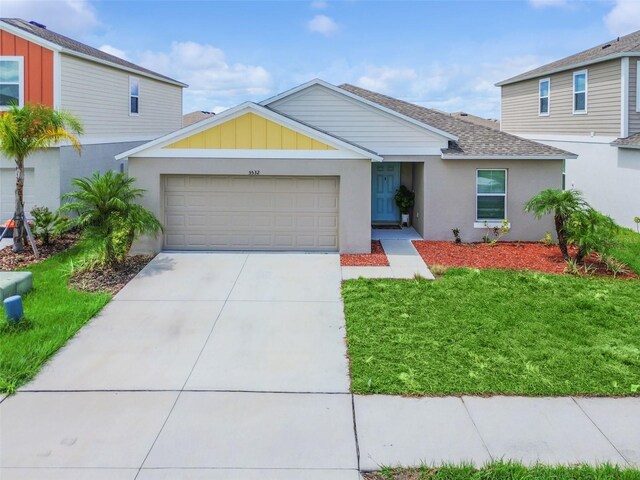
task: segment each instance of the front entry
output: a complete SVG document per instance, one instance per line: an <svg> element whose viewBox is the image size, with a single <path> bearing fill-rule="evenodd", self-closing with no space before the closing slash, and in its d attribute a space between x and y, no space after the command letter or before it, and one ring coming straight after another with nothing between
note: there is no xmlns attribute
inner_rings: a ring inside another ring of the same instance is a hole
<svg viewBox="0 0 640 480"><path fill-rule="evenodd" d="M371 193L372 209L371 213L372 223L377 223L398 222L400 219L400 213L394 199L395 194L400 185L400 163L396 162L372 163L372 189Z"/></svg>

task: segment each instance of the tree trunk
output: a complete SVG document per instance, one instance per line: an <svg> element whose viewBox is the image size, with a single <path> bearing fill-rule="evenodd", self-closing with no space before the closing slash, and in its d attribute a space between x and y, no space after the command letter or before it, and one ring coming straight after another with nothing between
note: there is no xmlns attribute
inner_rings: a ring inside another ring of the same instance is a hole
<svg viewBox="0 0 640 480"><path fill-rule="evenodd" d="M554 218L555 222L555 226L558 239L558 245L561 251L564 260L570 259L568 251L566 234L564 226L564 220L562 216L556 215Z"/></svg>
<svg viewBox="0 0 640 480"><path fill-rule="evenodd" d="M24 159L18 158L16 161L16 178L15 201L14 226L13 233L13 251L17 253L22 252L24 248L26 233L24 225L24 202L23 198L24 182Z"/></svg>

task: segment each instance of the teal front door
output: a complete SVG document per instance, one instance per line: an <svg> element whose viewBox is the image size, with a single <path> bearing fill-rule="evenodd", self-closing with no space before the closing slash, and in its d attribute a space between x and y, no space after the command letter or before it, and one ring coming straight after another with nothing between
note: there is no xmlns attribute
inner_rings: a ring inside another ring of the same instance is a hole
<svg viewBox="0 0 640 480"><path fill-rule="evenodd" d="M395 193L400 185L400 163L394 162L381 162L372 164L372 190L371 194L372 210L371 215L372 223L397 222L400 220L400 213L394 199Z"/></svg>

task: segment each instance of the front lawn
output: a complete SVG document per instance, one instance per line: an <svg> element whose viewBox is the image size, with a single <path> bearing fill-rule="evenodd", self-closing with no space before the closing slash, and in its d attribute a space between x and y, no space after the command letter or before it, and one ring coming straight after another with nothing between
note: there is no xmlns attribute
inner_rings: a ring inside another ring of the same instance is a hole
<svg viewBox="0 0 640 480"><path fill-rule="evenodd" d="M640 275L640 234L628 229L622 229L617 238L617 244L611 251L612 256L627 265L639 275Z"/></svg>
<svg viewBox="0 0 640 480"><path fill-rule="evenodd" d="M452 394L592 395L619 395L640 394L640 281L597 277L581 277L501 270L451 269L438 281L410 280L352 280L344 282L343 288L353 392L360 393L447 395Z"/></svg>
<svg viewBox="0 0 640 480"><path fill-rule="evenodd" d="M55 255L40 263L34 264L26 269L33 272L34 289L23 298L26 320L14 327L6 323L4 311L0 312L0 392L11 392L31 379L40 369L46 360L60 348L91 318L110 300L111 295L107 293L89 293L67 288L67 279L71 272L72 262L78 260L81 255L80 247L75 247L65 252Z"/></svg>
<svg viewBox="0 0 640 480"><path fill-rule="evenodd" d="M640 470L606 465L595 467L586 465L570 466L556 466L536 465L528 467L517 463L509 462L494 462L479 469L469 466L446 466L435 468L430 467L406 468L384 468L379 472L368 473L363 476L367 480L636 480L640 479Z"/></svg>

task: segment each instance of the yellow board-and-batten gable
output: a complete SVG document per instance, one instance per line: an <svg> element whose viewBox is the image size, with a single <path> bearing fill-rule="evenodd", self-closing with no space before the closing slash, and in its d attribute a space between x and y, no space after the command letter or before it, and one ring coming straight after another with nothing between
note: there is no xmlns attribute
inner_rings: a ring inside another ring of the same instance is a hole
<svg viewBox="0 0 640 480"><path fill-rule="evenodd" d="M253 113L247 113L180 140L165 147L171 149L236 149L285 150L336 150L335 148Z"/></svg>

